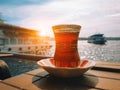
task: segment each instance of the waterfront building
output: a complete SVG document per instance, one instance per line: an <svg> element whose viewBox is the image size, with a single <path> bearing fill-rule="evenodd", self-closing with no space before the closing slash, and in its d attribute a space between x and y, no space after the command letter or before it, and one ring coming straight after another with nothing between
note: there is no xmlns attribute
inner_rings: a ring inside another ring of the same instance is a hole
<svg viewBox="0 0 120 90"><path fill-rule="evenodd" d="M53 46L49 45L48 40L49 42L49 36L48 38L40 36L40 31L35 30L31 29L24 28L19 26L12 25L4 23L2 19L0 19L0 52L4 52L17 53L26 53L37 54L41 55L43 52L45 55L46 50L50 49Z"/></svg>

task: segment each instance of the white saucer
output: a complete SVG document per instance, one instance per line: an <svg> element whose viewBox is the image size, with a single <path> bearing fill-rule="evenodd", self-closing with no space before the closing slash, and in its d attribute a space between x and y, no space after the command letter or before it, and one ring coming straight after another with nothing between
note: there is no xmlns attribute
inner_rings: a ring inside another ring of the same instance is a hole
<svg viewBox="0 0 120 90"><path fill-rule="evenodd" d="M90 69L94 66L95 66L95 61L89 60L82 60L80 61L81 63L78 67L74 68L67 68L61 67L57 67L53 64L52 64L50 60L53 58L49 58L47 59L43 59L37 62L38 66L39 65L45 70L51 74L55 76L62 77L74 77L82 75L84 73ZM84 65L83 67L83 62L84 64L86 61L86 65L85 63Z"/></svg>

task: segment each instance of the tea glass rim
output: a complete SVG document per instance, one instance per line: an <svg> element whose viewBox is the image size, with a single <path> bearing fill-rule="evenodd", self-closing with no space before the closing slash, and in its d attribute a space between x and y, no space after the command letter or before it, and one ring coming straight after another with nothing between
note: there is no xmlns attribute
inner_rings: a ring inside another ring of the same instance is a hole
<svg viewBox="0 0 120 90"><path fill-rule="evenodd" d="M56 25L52 26L52 28L55 33L62 32L79 32L81 28L81 26L80 25L72 24L58 24L60 25Z"/></svg>

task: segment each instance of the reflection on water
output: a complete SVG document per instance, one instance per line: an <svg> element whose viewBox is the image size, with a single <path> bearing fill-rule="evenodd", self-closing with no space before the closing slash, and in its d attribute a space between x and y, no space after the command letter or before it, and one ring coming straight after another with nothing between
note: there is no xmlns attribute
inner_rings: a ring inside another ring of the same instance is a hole
<svg viewBox="0 0 120 90"><path fill-rule="evenodd" d="M85 58L98 61L102 61L115 62L120 62L120 55L119 57L120 53L120 41L109 41L104 45L99 45L88 43L86 42L88 41L79 41L78 43L78 47L79 53L81 57L81 58Z"/></svg>
<svg viewBox="0 0 120 90"><path fill-rule="evenodd" d="M86 42L88 41L78 41L78 51L81 59L83 59L83 58L97 61L101 61L114 62L120 62L120 41L106 41L108 42L104 45L101 45L89 43ZM54 56L54 52L55 46L53 46L53 49L51 53L51 56ZM54 45L54 42L53 43Z"/></svg>

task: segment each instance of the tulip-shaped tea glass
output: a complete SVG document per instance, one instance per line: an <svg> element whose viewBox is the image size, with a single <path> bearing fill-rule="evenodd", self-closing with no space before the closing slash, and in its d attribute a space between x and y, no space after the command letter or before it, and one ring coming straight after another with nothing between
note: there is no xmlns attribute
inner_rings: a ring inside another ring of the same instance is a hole
<svg viewBox="0 0 120 90"><path fill-rule="evenodd" d="M56 25L52 27L54 33L56 46L54 57L52 61L51 62L57 67L63 67L67 68L68 67L72 68L76 67L80 65L80 58L78 52L77 46L78 38L81 26L79 25L67 24L64 24L60 25Z"/></svg>

